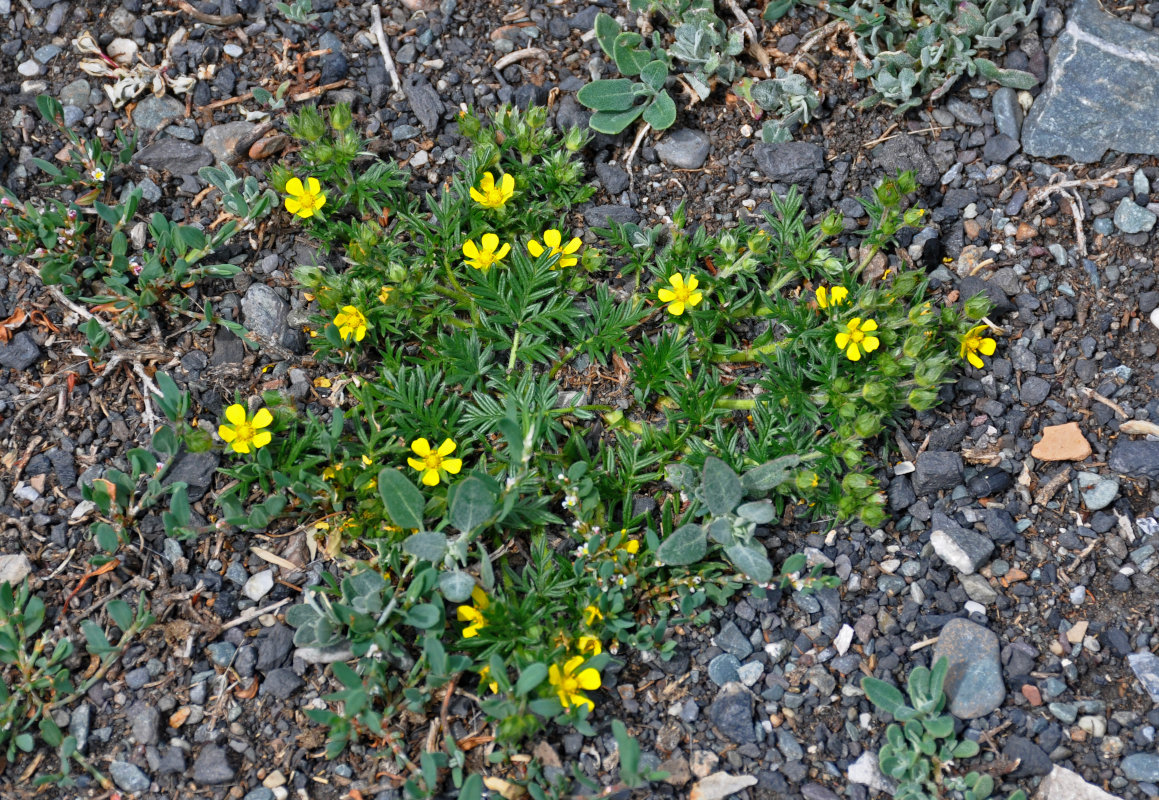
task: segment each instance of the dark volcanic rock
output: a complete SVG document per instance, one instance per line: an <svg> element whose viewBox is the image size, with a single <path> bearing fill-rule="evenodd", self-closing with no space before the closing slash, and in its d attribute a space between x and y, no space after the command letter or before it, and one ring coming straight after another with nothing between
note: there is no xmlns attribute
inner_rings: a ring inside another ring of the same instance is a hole
<svg viewBox="0 0 1159 800"><path fill-rule="evenodd" d="M765 176L775 181L793 184L810 184L824 167L824 152L819 146L805 142L792 141L776 144L758 144L753 153L758 166Z"/></svg>
<svg viewBox="0 0 1159 800"><path fill-rule="evenodd" d="M961 483L964 472L963 460L959 454L946 451L927 451L918 455L915 464L915 470L911 478L914 491L919 497L941 490L950 489Z"/></svg>
<svg viewBox="0 0 1159 800"><path fill-rule="evenodd" d="M1108 463L1109 468L1115 472L1134 477L1143 477L1153 479L1159 478L1159 441L1133 440L1127 440L1119 439L1112 451Z"/></svg>

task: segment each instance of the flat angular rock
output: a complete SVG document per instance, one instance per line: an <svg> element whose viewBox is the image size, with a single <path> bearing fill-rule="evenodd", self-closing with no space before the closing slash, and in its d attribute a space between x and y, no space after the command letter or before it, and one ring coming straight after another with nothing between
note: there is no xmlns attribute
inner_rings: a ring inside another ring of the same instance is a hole
<svg viewBox="0 0 1159 800"><path fill-rule="evenodd" d="M1153 702L1159 703L1159 657L1148 652L1146 653L1133 653L1128 656L1128 661L1136 676L1150 696Z"/></svg>
<svg viewBox="0 0 1159 800"><path fill-rule="evenodd" d="M40 349L30 334L25 331L20 331L8 342L0 344L0 367L5 367L17 370L24 370L29 368L39 359Z"/></svg>
<svg viewBox="0 0 1159 800"><path fill-rule="evenodd" d="M754 155L759 169L769 178L774 181L792 184L809 184L824 167L824 153L819 146L805 142L790 141L776 144L761 143L755 146Z"/></svg>
<svg viewBox="0 0 1159 800"><path fill-rule="evenodd" d="M876 792L884 793L893 796L897 790L897 782L882 773L879 766L878 754L874 751L864 751L858 759L851 764L848 769L848 778L851 782L864 785Z"/></svg>
<svg viewBox="0 0 1159 800"><path fill-rule="evenodd" d="M1082 461L1091 455L1092 449L1077 422L1071 422L1063 425L1047 426L1043 428L1041 440L1032 447L1031 456L1042 461Z"/></svg>
<svg viewBox="0 0 1159 800"><path fill-rule="evenodd" d="M934 528L930 537L930 542L936 554L944 561L966 576L972 574L987 563L994 549L994 544L990 539L974 531L961 527L942 514L935 514L933 522Z"/></svg>
<svg viewBox="0 0 1159 800"><path fill-rule="evenodd" d="M7 582L15 586L31 573L32 565L28 557L22 554L12 554L0 555L0 583Z"/></svg>
<svg viewBox="0 0 1159 800"><path fill-rule="evenodd" d="M724 686L708 710L708 714L714 726L728 739L738 744L754 743L756 739L753 717L753 703L752 694L739 683L729 683Z"/></svg>
<svg viewBox="0 0 1159 800"><path fill-rule="evenodd" d="M757 778L752 776L744 775L733 776L722 772L718 772L698 781L689 794L689 800L721 800L757 783Z"/></svg>
<svg viewBox="0 0 1159 800"><path fill-rule="evenodd" d="M205 131L202 138L202 146L209 150L214 156L218 163L232 163L238 155L235 151L238 143L253 133L257 126L253 123L237 121L213 126Z"/></svg>
<svg viewBox="0 0 1159 800"><path fill-rule="evenodd" d="M290 305L268 286L260 283L254 283L249 287L241 302L242 316L244 325L259 336L273 341L295 352L302 352L305 343L303 334L288 324Z"/></svg>
<svg viewBox="0 0 1159 800"><path fill-rule="evenodd" d="M193 767L193 780L198 783L212 785L219 785L232 782L236 775L236 770L230 762L226 750L215 745L206 745L198 756Z"/></svg>
<svg viewBox="0 0 1159 800"><path fill-rule="evenodd" d="M940 181L940 173L937 166L922 145L920 136L902 135L887 141L872 150L871 155L876 167L886 175L896 175L898 171L914 170L919 185L932 186Z"/></svg>
<svg viewBox="0 0 1159 800"><path fill-rule="evenodd" d="M684 169L699 169L704 163L710 150L709 137L700 131L685 128L669 132L655 145L656 153L664 162L674 167Z"/></svg>
<svg viewBox="0 0 1159 800"><path fill-rule="evenodd" d="M914 491L920 497L940 490L951 489L961 483L964 471L962 458L959 454L947 451L927 451L918 455L915 464L915 470L911 476Z"/></svg>
<svg viewBox="0 0 1159 800"><path fill-rule="evenodd" d="M158 171L166 171L175 175L194 174L202 167L211 165L214 161L212 153L204 147L178 139L166 138L149 145L136 153L132 159L134 163L146 166Z"/></svg>
<svg viewBox="0 0 1159 800"><path fill-rule="evenodd" d="M945 692L950 701L949 708L951 713L961 719L975 719L991 713L1000 706L1005 696L1005 688L999 658L1000 654L997 636L989 630L968 620L959 618L951 620L942 629L932 657L934 663L944 656L949 662L944 686Z"/></svg>
<svg viewBox="0 0 1159 800"><path fill-rule="evenodd" d="M1159 154L1159 36L1144 31L1104 11L1096 0L1077 0L1066 27L1050 51L1051 71L1043 91L1034 103L1022 129L1022 144L1026 153L1034 157L1065 156L1085 164L1100 160L1108 149L1124 153Z"/></svg>
<svg viewBox="0 0 1159 800"><path fill-rule="evenodd" d="M1033 800L1120 800L1115 796L1110 794L1082 779L1078 774L1060 766L1055 765L1052 770L1041 782Z"/></svg>
<svg viewBox="0 0 1159 800"><path fill-rule="evenodd" d="M1135 440L1127 440L1119 439L1115 445L1108 460L1108 466L1112 471L1135 477L1143 477L1153 479L1159 478L1159 441Z"/></svg>
<svg viewBox="0 0 1159 800"><path fill-rule="evenodd" d="M445 109L444 105L438 94L425 77L408 76L403 82L403 89L412 110L422 126L429 131L434 131L438 126L440 117Z"/></svg>

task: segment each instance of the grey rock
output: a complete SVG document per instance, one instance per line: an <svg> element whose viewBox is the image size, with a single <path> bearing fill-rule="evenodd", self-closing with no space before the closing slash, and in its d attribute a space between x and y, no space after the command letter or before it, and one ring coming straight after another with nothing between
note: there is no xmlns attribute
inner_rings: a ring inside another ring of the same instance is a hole
<svg viewBox="0 0 1159 800"><path fill-rule="evenodd" d="M20 63L17 67L17 72L24 77L34 77L40 74L42 67L36 60L29 59Z"/></svg>
<svg viewBox="0 0 1159 800"><path fill-rule="evenodd" d="M199 168L214 164L214 158L211 152L205 148L187 141L173 138L164 138L138 151L133 157L134 163L148 167L158 171L165 171L175 175L193 175Z"/></svg>
<svg viewBox="0 0 1159 800"><path fill-rule="evenodd" d="M1017 768L1008 774L1011 778L1015 778L1046 775L1052 771L1053 764L1047 753L1040 747L1028 739L1017 736L1012 736L1007 741L1003 749L1003 757L1009 761L1018 763Z"/></svg>
<svg viewBox="0 0 1159 800"><path fill-rule="evenodd" d="M946 108L956 119L964 124L975 126L979 126L983 124L982 118L978 111L971 105L957 98L952 98L946 103Z"/></svg>
<svg viewBox="0 0 1159 800"><path fill-rule="evenodd" d="M1001 164L1006 162L1021 149L1021 145L1016 138L1003 134L996 134L988 139L983 148L983 158L987 163Z"/></svg>
<svg viewBox="0 0 1159 800"><path fill-rule="evenodd" d="M252 135L257 126L253 123L242 121L236 121L213 126L207 129L202 136L202 146L210 151L218 164L233 163L239 157L235 150L239 142Z"/></svg>
<svg viewBox="0 0 1159 800"><path fill-rule="evenodd" d="M971 575L987 563L994 549L994 544L990 539L974 531L963 528L941 513L935 513L933 520L933 530L930 537L930 542L936 554L944 561L965 575Z"/></svg>
<svg viewBox="0 0 1159 800"><path fill-rule="evenodd" d="M290 326L288 320L290 309L289 303L281 298L271 287L261 283L254 283L248 289L241 302L242 317L244 325L259 336L275 342L295 352L302 352L305 343L301 332Z"/></svg>
<svg viewBox="0 0 1159 800"><path fill-rule="evenodd" d="M601 161L597 161L595 168L598 177L606 192L610 195L617 195L629 187L629 177L626 171L618 165Z"/></svg>
<svg viewBox="0 0 1159 800"><path fill-rule="evenodd" d="M108 23L111 29L120 36L129 36L136 21L136 17L128 10L122 6L119 6L111 12L108 19Z"/></svg>
<svg viewBox="0 0 1159 800"><path fill-rule="evenodd" d="M1035 800L1118 800L1118 798L1083 780L1078 774L1058 765L1054 765L1052 770L1041 782L1034 796ZM1047 9L1048 12L1057 9Z"/></svg>
<svg viewBox="0 0 1159 800"><path fill-rule="evenodd" d="M293 631L286 626L279 623L265 630L258 642L258 656L256 668L264 673L284 665L293 646Z"/></svg>
<svg viewBox="0 0 1159 800"><path fill-rule="evenodd" d="M1120 437L1112 450L1107 464L1111 470L1128 476L1154 479L1159 478L1159 441L1135 440L1125 440Z"/></svg>
<svg viewBox="0 0 1159 800"><path fill-rule="evenodd" d="M160 719L160 714L157 708L147 703L138 702L129 708L128 716L132 722L132 734L138 744L153 745L157 743L159 737Z"/></svg>
<svg viewBox="0 0 1159 800"><path fill-rule="evenodd" d="M1077 477L1079 489L1084 503L1090 511L1095 511L1105 508L1111 504L1118 495L1120 486L1118 481L1113 478L1106 478L1096 473L1083 471L1078 473Z"/></svg>
<svg viewBox="0 0 1159 800"><path fill-rule="evenodd" d="M409 75L403 82L403 89L413 112L424 128L432 132L438 127L440 117L444 111L445 107L439 95L426 78L421 76Z"/></svg>
<svg viewBox="0 0 1159 800"><path fill-rule="evenodd" d="M1005 690L999 658L998 636L986 628L964 619L953 619L943 627L932 656L933 664L943 657L947 658L948 666L944 688L949 702L949 712L962 719L975 719L989 714L998 708L1005 697Z"/></svg>
<svg viewBox="0 0 1159 800"><path fill-rule="evenodd" d="M24 580L32 571L32 564L27 555L21 553L0 555L0 583L7 582L15 586Z"/></svg>
<svg viewBox="0 0 1159 800"><path fill-rule="evenodd" d="M1120 766L1128 780L1154 782L1159 781L1159 756L1152 753L1135 753L1123 759Z"/></svg>
<svg viewBox="0 0 1159 800"><path fill-rule="evenodd" d="M349 66L347 58L343 50L342 41L335 33L327 31L319 37L319 44L321 49L331 49L330 53L321 57L319 84L325 85L336 82L346 77L349 71Z"/></svg>
<svg viewBox="0 0 1159 800"><path fill-rule="evenodd" d="M1159 38L1103 11L1097 0L1077 0L1069 21L1050 52L1051 71L1045 87L1034 103L1021 132L1024 151L1035 157L1067 156L1084 164L1098 161L1109 148L1124 153L1159 154Z"/></svg>
<svg viewBox="0 0 1159 800"><path fill-rule="evenodd" d="M808 783L801 787L801 791L802 797L806 800L840 800L839 796L826 787L816 783Z"/></svg>
<svg viewBox="0 0 1159 800"><path fill-rule="evenodd" d="M207 647L210 659L216 666L226 667L231 664L237 649L236 645L229 642L216 642Z"/></svg>
<svg viewBox="0 0 1159 800"><path fill-rule="evenodd" d="M753 651L753 647L749 640L737 627L732 621L725 621L718 634L714 637L713 642L719 647L739 660L747 658Z"/></svg>
<svg viewBox="0 0 1159 800"><path fill-rule="evenodd" d="M708 710L709 718L724 737L738 744L756 743L756 738L753 717L753 702L751 693L739 683L729 683L722 688Z"/></svg>
<svg viewBox="0 0 1159 800"><path fill-rule="evenodd" d="M628 206L612 204L593 206L584 211L584 219L589 228L602 228L607 227L612 223L622 224L635 223L639 221L640 217L639 213Z"/></svg>
<svg viewBox="0 0 1159 800"><path fill-rule="evenodd" d="M1128 656L1128 662L1140 682L1155 703L1159 703L1159 657L1149 652L1133 653Z"/></svg>
<svg viewBox="0 0 1159 800"><path fill-rule="evenodd" d="M983 605L989 605L997 601L998 592L992 588L986 578L976 574L960 574L959 582L970 599Z"/></svg>
<svg viewBox="0 0 1159 800"><path fill-rule="evenodd" d="M125 680L128 687L133 690L139 690L149 683L152 677L146 667L139 667L125 673Z"/></svg>
<svg viewBox="0 0 1159 800"><path fill-rule="evenodd" d="M211 484L221 456L213 450L194 453L187 452L180 454L162 481L165 486L178 481L186 483L188 497L191 502L195 502L203 497Z"/></svg>
<svg viewBox="0 0 1159 800"><path fill-rule="evenodd" d="M182 774L186 771L186 764L185 755L182 749L176 746L170 746L165 750L157 767L157 772L159 775Z"/></svg>
<svg viewBox="0 0 1159 800"><path fill-rule="evenodd" d="M1020 398L1023 404L1030 406L1036 406L1042 403L1046 399L1050 392L1051 386L1050 382L1034 375L1023 380L1020 394Z"/></svg>
<svg viewBox="0 0 1159 800"><path fill-rule="evenodd" d="M62 112L65 126L71 128L77 127L82 121L85 113L79 107L72 105L63 105Z"/></svg>
<svg viewBox="0 0 1159 800"><path fill-rule="evenodd" d="M260 571L249 578L245 583L242 590L246 597L256 602L260 600L272 590L275 581L273 568Z"/></svg>
<svg viewBox="0 0 1159 800"><path fill-rule="evenodd" d="M918 136L902 135L883 143L871 151L871 156L879 172L889 175L895 175L898 171L914 170L918 181L923 186L932 186L939 182L941 173L933 160L927 153Z"/></svg>
<svg viewBox="0 0 1159 800"><path fill-rule="evenodd" d="M20 331L13 336L11 340L5 343L0 343L0 366L21 371L25 370L32 366L40 357L40 348L30 334L25 331Z"/></svg>
<svg viewBox="0 0 1159 800"><path fill-rule="evenodd" d="M760 143L755 146L754 155L758 167L764 175L774 181L792 184L810 184L824 167L824 152L818 145L805 142L791 141L777 144Z"/></svg>
<svg viewBox="0 0 1159 800"><path fill-rule="evenodd" d="M1133 234L1147 232L1153 228L1157 219L1156 214L1147 209L1136 204L1129 198L1123 198L1117 207L1113 219L1115 226L1124 233Z"/></svg>
<svg viewBox="0 0 1159 800"><path fill-rule="evenodd" d="M192 773L193 780L199 783L210 785L220 785L233 781L236 775L236 770L230 763L226 749L211 744L205 746L200 753L194 763Z"/></svg>
<svg viewBox="0 0 1159 800"><path fill-rule="evenodd" d="M89 100L91 92L91 87L88 81L83 78L78 78L65 86L59 93L58 98L62 104L66 106L70 105L75 107L84 108L89 105Z"/></svg>
<svg viewBox="0 0 1159 800"><path fill-rule="evenodd" d="M128 762L115 760L109 763L108 771L113 781L122 791L134 793L146 792L150 787L151 782L148 776L137 766Z"/></svg>
<svg viewBox="0 0 1159 800"><path fill-rule="evenodd" d="M710 679L719 686L740 681L739 674L740 662L736 656L730 653L722 653L711 660L708 665L708 674Z"/></svg>
<svg viewBox="0 0 1159 800"><path fill-rule="evenodd" d="M1001 87L995 91L992 100L992 110L995 120L995 127L999 133L1015 140L1019 139L1024 117L1022 107L1018 101L1016 91L1009 87Z"/></svg>
<svg viewBox="0 0 1159 800"><path fill-rule="evenodd" d="M78 752L85 753L87 750L87 746L91 724L92 706L86 702L82 702L71 714L68 728L69 734L75 738Z"/></svg>
<svg viewBox="0 0 1159 800"><path fill-rule="evenodd" d="M800 744L792 733L784 727L777 729L777 748L786 759L790 761L801 761L804 757L804 752Z"/></svg>
<svg viewBox="0 0 1159 800"><path fill-rule="evenodd" d="M284 667L273 670L268 673L261 687L262 692L283 700L287 699L304 685L304 681L289 668Z"/></svg>
<svg viewBox="0 0 1159 800"><path fill-rule="evenodd" d="M132 114L133 121L136 126L146 131L150 132L159 130L166 125L184 116L184 104L170 95L158 97L149 92L135 107Z"/></svg>
<svg viewBox="0 0 1159 800"><path fill-rule="evenodd" d="M346 661L353 658L353 653L348 644L339 644L324 648L308 647L299 647L294 652L294 658L299 659L308 664L327 664L339 661Z"/></svg>
<svg viewBox="0 0 1159 800"><path fill-rule="evenodd" d="M242 800L274 800L275 795L272 790L264 786L259 786L246 794Z"/></svg>
<svg viewBox="0 0 1159 800"><path fill-rule="evenodd" d="M919 497L941 490L950 489L960 484L964 473L964 466L960 455L949 451L926 451L915 458L915 469L911 476L911 481L915 492Z"/></svg>
<svg viewBox="0 0 1159 800"><path fill-rule="evenodd" d="M704 164L710 150L710 141L707 135L700 131L685 128L668 132L655 146L656 152L660 159L671 166L683 169L698 169Z"/></svg>
<svg viewBox="0 0 1159 800"><path fill-rule="evenodd" d="M864 785L877 792L893 795L897 792L897 782L882 773L879 766L878 755L875 751L867 751L862 752L860 757L849 766L847 774L848 779L852 782Z"/></svg>

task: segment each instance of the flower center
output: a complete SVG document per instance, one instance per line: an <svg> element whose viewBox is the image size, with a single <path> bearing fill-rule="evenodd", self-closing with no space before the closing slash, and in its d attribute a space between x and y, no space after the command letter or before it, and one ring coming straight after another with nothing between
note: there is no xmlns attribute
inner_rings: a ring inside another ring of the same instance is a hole
<svg viewBox="0 0 1159 800"><path fill-rule="evenodd" d="M302 209L313 210L316 205L316 198L314 194L307 192L299 195L298 200Z"/></svg>
<svg viewBox="0 0 1159 800"><path fill-rule="evenodd" d="M247 443L253 439L255 435L254 427L250 423L246 422L236 426L235 430L237 442Z"/></svg>
<svg viewBox="0 0 1159 800"><path fill-rule="evenodd" d="M851 341L855 343L860 343L864 339L865 335L863 332L857 329L853 329L850 333Z"/></svg>
<svg viewBox="0 0 1159 800"><path fill-rule="evenodd" d="M488 205L497 206L502 205L504 201L502 191L499 187L495 187L486 192L486 200Z"/></svg>
<svg viewBox="0 0 1159 800"><path fill-rule="evenodd" d="M488 268L494 264L495 260L495 256L494 251L480 251L476 259L480 266L484 269Z"/></svg>
<svg viewBox="0 0 1159 800"><path fill-rule="evenodd" d="M687 303L691 293L687 285L682 285L679 287L674 287L673 292L677 301L683 303Z"/></svg>
<svg viewBox="0 0 1159 800"><path fill-rule="evenodd" d="M437 453L431 453L425 457L424 462L428 469L439 469L442 459Z"/></svg>

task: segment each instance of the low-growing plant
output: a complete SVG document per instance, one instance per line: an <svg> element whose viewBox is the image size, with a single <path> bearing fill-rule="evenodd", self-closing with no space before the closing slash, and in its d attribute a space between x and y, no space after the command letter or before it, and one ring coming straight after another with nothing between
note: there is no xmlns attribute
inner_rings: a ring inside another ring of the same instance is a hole
<svg viewBox="0 0 1159 800"><path fill-rule="evenodd" d="M734 84L734 91L748 102L754 118L759 120L767 112L772 117L763 123L761 135L763 141L770 143L789 141L792 137L792 131L796 126L806 124L811 121L821 99L809 85L804 76L777 67L776 78L757 81L745 78Z"/></svg>
<svg viewBox="0 0 1159 800"><path fill-rule="evenodd" d="M885 742L878 754L880 767L885 775L898 782L896 797L900 800L938 800L950 796L959 796L966 800L987 800L994 790L994 779L988 774L973 771L963 774L954 769L956 761L976 756L981 751L977 741L958 738L954 718L942 712L947 701L943 689L948 667L948 660L942 656L931 669L919 665L910 672L906 695L890 684L869 675L861 680L861 686L870 702L896 720L886 728ZM1025 793L1018 789L1007 800L1025 800ZM950 795L946 792L955 792L961 795Z"/></svg>

